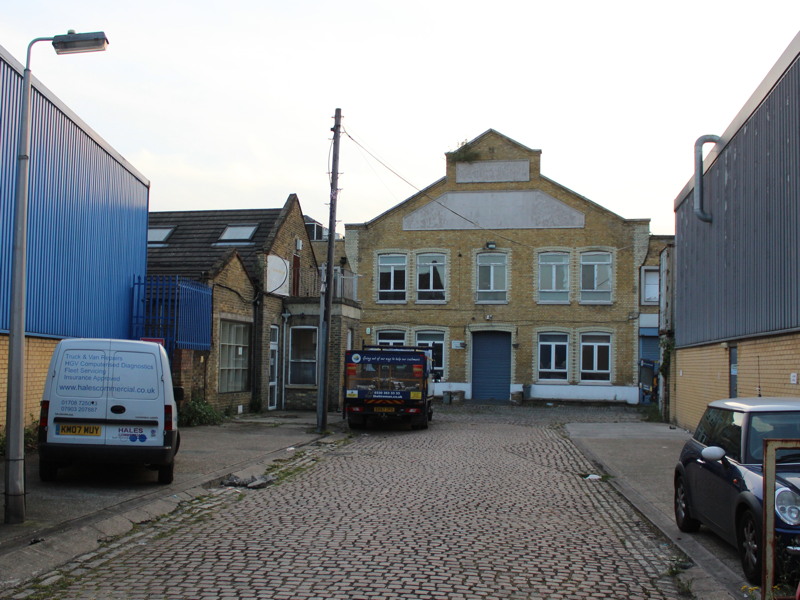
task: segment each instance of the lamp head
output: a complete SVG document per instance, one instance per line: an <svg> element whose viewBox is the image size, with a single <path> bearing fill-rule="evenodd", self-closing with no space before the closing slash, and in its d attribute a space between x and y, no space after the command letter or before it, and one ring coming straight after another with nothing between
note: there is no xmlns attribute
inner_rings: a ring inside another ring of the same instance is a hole
<svg viewBox="0 0 800 600"><path fill-rule="evenodd" d="M104 51L109 43L104 32L76 33L71 29L67 34L54 36L52 40L52 44L57 54L65 54Z"/></svg>

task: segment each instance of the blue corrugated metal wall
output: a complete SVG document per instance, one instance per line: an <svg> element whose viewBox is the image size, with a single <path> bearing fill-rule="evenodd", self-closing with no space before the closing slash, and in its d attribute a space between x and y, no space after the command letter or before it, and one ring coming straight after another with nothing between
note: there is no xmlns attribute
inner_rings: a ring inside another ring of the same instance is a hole
<svg viewBox="0 0 800 600"><path fill-rule="evenodd" d="M678 207L676 223L676 344L683 346L800 329L800 149L800 64L796 59L764 100L736 132L704 175L704 208L714 218L709 224L694 216L691 195Z"/></svg>
<svg viewBox="0 0 800 600"><path fill-rule="evenodd" d="M34 89L32 100L31 164L28 227L27 332L35 334L60 337L129 337L131 310L131 288L136 277L145 275L149 183L55 98L46 97ZM13 230L13 206L21 79L20 66L0 47L0 246L0 330L8 332L11 276L11 242Z"/></svg>

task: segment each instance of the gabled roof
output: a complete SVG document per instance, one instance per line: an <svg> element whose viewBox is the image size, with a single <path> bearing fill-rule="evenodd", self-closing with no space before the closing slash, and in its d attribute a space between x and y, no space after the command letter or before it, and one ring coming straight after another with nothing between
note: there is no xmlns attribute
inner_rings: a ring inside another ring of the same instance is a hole
<svg viewBox="0 0 800 600"><path fill-rule="evenodd" d="M453 154L458 152L462 148L467 148L481 141L487 137L494 136L499 137L514 145L515 145L528 152L532 152L536 153L541 152L541 150L529 148L529 147L505 135L494 129L490 128L473 139L465 143L458 149L452 152L445 153L447 154Z"/></svg>
<svg viewBox="0 0 800 600"><path fill-rule="evenodd" d="M179 275L198 280L204 280L210 278L231 259L234 253L239 255L251 278L257 280L261 278L256 257L261 253L268 253L273 243L276 232L285 219L286 212L291 203L298 200L293 193L282 208L223 210L151 212L149 216L149 228L174 228L163 243L148 244L147 274L156 275ZM232 239L219 239L229 226L242 227ZM244 238L251 232L245 226L256 226L248 240Z"/></svg>
<svg viewBox="0 0 800 600"><path fill-rule="evenodd" d="M370 220L362 224L345 224L349 228L370 227L393 214L406 210L409 203L420 198L427 198L430 203L435 203L443 208L444 213L449 213L453 221L472 224L466 229L485 229L491 231L499 229L518 229L516 222L513 226L499 226L495 224L482 225L470 221L470 219L459 212L464 207L446 206L448 194L461 199L468 198L469 192L451 190L434 194L433 189L449 182L446 175ZM518 148L530 156L541 155L541 150L528 147L494 129L488 129L456 150L445 153L449 162L485 162L487 158L473 158L473 147L492 138L500 140ZM626 219L607 208L595 202L538 172L538 178L566 191L573 196L616 219L631 222L649 222L649 219ZM554 199L549 199L558 203L557 207L562 213L566 211L561 202ZM479 191L479 187L472 183L469 189ZM529 191L529 197L519 201L529 201L534 193ZM520 228L530 228L523 225L523 221L519 221ZM419 219L424 220L423 209L420 213ZM508 197L514 196L514 192L506 192ZM542 192L536 192L541 196L548 196ZM552 208L547 214L554 213ZM444 225L441 229L450 229Z"/></svg>

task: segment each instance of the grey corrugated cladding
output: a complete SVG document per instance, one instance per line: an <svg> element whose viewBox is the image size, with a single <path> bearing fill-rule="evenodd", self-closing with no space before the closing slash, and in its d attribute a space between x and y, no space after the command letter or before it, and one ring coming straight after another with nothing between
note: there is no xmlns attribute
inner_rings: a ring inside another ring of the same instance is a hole
<svg viewBox="0 0 800 600"><path fill-rule="evenodd" d="M32 124L28 223L27 332L56 337L128 337L130 329L131 293L134 278L145 274L149 182L46 88L34 80L32 103ZM8 332L11 277L11 259L20 95L23 67L0 46L0 330Z"/></svg>
<svg viewBox="0 0 800 600"><path fill-rule="evenodd" d="M677 346L686 346L763 335L800 329L800 106L800 38L799 34L771 73L716 146L715 152L706 159L703 207L712 217L711 224L700 220L693 213L692 186L688 184L676 201L676 262L675 329Z"/></svg>

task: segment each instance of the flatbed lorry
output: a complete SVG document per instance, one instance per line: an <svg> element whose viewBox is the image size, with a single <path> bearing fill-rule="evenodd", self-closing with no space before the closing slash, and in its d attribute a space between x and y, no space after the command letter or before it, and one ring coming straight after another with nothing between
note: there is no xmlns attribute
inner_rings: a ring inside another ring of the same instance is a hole
<svg viewBox="0 0 800 600"><path fill-rule="evenodd" d="M428 347L390 346L365 346L360 350L346 351L345 362L345 376L343 394L343 415L351 428L361 428L376 420L407 420L413 429L427 429L433 414L431 386L432 366L432 350Z"/></svg>

